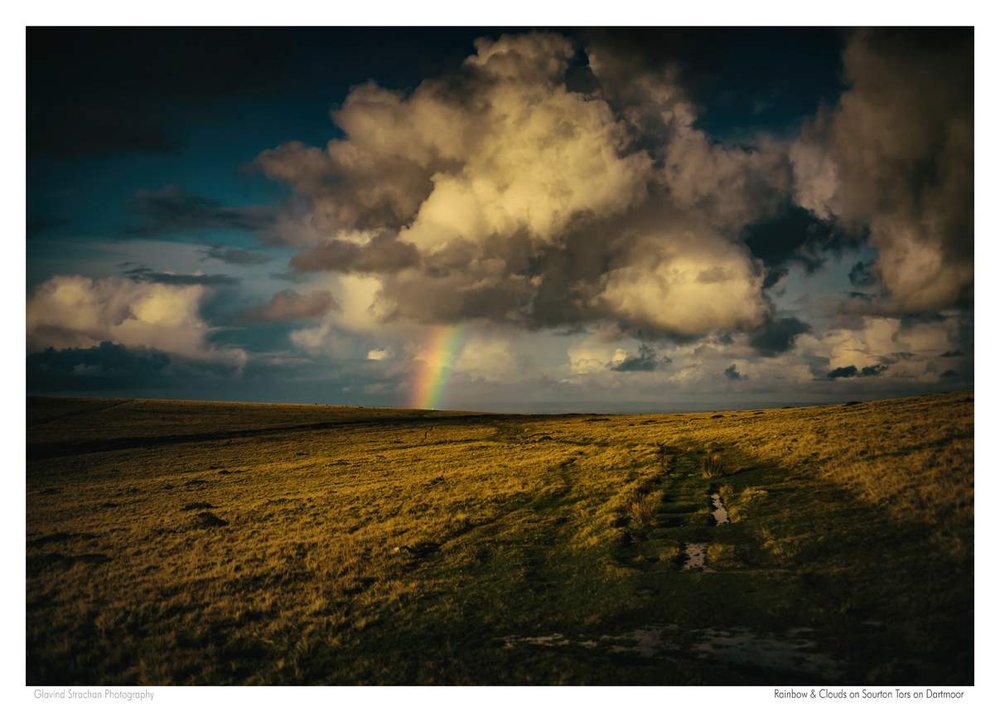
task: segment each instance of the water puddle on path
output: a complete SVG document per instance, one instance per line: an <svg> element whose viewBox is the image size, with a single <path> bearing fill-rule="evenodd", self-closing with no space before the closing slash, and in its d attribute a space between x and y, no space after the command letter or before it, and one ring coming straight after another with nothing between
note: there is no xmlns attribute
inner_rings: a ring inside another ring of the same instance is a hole
<svg viewBox="0 0 1000 712"><path fill-rule="evenodd" d="M685 549L685 561L683 565L683 570L705 570L706 561L707 543L687 543Z"/></svg>
<svg viewBox="0 0 1000 712"><path fill-rule="evenodd" d="M708 543L686 543L684 553L684 562L682 566L682 570L696 570L709 572L713 570L708 568L706 559ZM712 514L715 527L732 523L719 493L711 493Z"/></svg>
<svg viewBox="0 0 1000 712"><path fill-rule="evenodd" d="M504 647L510 649L522 646L589 650L598 653L665 659L689 660L693 657L716 663L755 667L784 672L814 674L835 678L843 672L843 664L816 649L816 643L809 638L815 632L806 628L793 628L780 635L759 633L746 628L716 629L689 629L683 636L681 627L674 625L649 625L615 635L585 636L569 636L559 633L531 636L509 636L503 639Z"/></svg>
<svg viewBox="0 0 1000 712"><path fill-rule="evenodd" d="M728 513L722 501L721 496L717 493L711 494L711 501L713 509L712 514L714 518L716 527L717 526L731 523Z"/></svg>
<svg viewBox="0 0 1000 712"><path fill-rule="evenodd" d="M675 651L680 648L669 639L679 630L674 624L665 626L646 626L615 635L608 634L595 637L576 636L571 638L560 633L534 636L509 636L503 639L505 648L514 648L520 645L554 648L560 648L570 646L616 654L632 655L644 658L656 657L666 652Z"/></svg>
<svg viewBox="0 0 1000 712"><path fill-rule="evenodd" d="M782 637L755 633L746 628L734 628L729 630L705 629L701 640L692 645L692 650L698 655L738 665L747 665L782 671L821 674L834 679L841 671L842 665L831 657L815 650L815 643L805 636L813 631L803 628L791 629Z"/></svg>

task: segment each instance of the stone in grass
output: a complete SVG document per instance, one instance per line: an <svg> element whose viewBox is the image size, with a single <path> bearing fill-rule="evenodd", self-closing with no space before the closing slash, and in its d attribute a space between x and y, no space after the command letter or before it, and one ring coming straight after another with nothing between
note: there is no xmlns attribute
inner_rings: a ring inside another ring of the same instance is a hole
<svg viewBox="0 0 1000 712"><path fill-rule="evenodd" d="M415 558L422 559L437 551L441 546L436 542L430 541L421 541L411 545L404 545L395 547L390 551L394 554L406 553Z"/></svg>
<svg viewBox="0 0 1000 712"><path fill-rule="evenodd" d="M207 502L191 502L183 505L181 509L183 511L189 511L210 509L214 509L215 506Z"/></svg>
<svg viewBox="0 0 1000 712"><path fill-rule="evenodd" d="M194 526L201 528L213 528L227 526L228 522L212 513L203 511L194 516Z"/></svg>

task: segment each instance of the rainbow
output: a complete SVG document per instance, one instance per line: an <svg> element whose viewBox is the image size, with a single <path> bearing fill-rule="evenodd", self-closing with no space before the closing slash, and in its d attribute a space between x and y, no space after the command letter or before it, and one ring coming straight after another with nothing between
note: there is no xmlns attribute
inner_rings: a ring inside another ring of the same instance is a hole
<svg viewBox="0 0 1000 712"><path fill-rule="evenodd" d="M411 408L424 409L436 409L441 406L444 387L458 353L461 340L462 325L433 327L418 360L418 367L415 375L410 402Z"/></svg>

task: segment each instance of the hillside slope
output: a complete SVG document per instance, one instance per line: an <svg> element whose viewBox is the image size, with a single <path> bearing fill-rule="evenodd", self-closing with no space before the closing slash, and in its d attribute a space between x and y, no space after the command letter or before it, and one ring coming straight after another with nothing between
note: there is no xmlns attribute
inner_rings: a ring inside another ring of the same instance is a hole
<svg viewBox="0 0 1000 712"><path fill-rule="evenodd" d="M968 684L972 682L973 401L971 392L869 403L737 412L623 416L515 416L164 401L28 399L27 511L28 684L480 683L691 684Z"/></svg>

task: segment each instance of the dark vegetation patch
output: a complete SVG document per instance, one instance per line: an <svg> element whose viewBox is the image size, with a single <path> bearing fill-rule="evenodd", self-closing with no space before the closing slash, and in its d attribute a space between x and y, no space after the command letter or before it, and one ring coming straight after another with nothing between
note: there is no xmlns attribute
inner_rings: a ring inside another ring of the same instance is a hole
<svg viewBox="0 0 1000 712"><path fill-rule="evenodd" d="M228 526L229 522L210 512L200 512L193 518L193 525L197 528L215 528Z"/></svg>
<svg viewBox="0 0 1000 712"><path fill-rule="evenodd" d="M41 536L31 539L27 543L28 547L40 547L53 544L61 544L76 541L88 541L98 538L98 535L92 533L78 532L58 532Z"/></svg>
<svg viewBox="0 0 1000 712"><path fill-rule="evenodd" d="M185 504L181 507L181 511L189 511L209 509L213 509L216 507L210 503L206 502L191 502Z"/></svg>
<svg viewBox="0 0 1000 712"><path fill-rule="evenodd" d="M97 553L66 554L55 552L34 555L29 555L27 559L27 571L29 576L34 576L51 569L68 569L77 564L93 565L106 563L113 560L105 554Z"/></svg>

